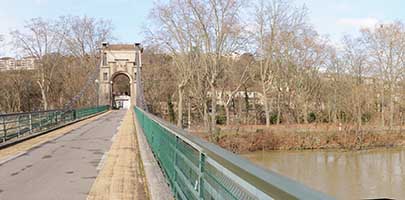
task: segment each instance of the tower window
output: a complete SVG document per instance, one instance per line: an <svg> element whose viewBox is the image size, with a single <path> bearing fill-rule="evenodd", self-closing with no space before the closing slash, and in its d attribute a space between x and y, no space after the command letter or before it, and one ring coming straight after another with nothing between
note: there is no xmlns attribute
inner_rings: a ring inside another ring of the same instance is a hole
<svg viewBox="0 0 405 200"><path fill-rule="evenodd" d="M103 80L106 81L108 80L108 73L103 73Z"/></svg>

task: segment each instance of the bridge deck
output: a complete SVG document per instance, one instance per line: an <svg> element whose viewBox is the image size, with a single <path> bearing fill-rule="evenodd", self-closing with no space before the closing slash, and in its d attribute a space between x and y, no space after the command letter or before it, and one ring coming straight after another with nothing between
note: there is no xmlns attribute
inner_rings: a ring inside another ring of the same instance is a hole
<svg viewBox="0 0 405 200"><path fill-rule="evenodd" d="M61 200L66 199L86 199L92 187L96 187L95 181L98 174L98 169L102 169L103 163L107 165L114 155L107 159L103 159L111 147L113 138L116 138L116 142L122 141L120 134L114 137L126 112L124 111L116 111L92 119L84 125L64 133L51 133L44 138L33 139L43 141L27 141L12 147L0 150L0 199L57 199ZM123 166L117 165L121 171L126 167L136 171L135 163L139 162L135 159L131 159L129 165ZM136 173L126 170L127 174L136 176ZM120 159L126 159L121 156Z"/></svg>

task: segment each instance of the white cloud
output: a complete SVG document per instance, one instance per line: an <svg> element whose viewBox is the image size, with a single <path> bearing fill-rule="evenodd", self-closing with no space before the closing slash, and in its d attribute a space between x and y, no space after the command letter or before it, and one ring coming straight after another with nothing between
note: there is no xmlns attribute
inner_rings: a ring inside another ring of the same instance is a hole
<svg viewBox="0 0 405 200"><path fill-rule="evenodd" d="M338 19L336 23L337 25L349 27L356 28L372 28L380 21L375 18L370 17L368 18L346 18Z"/></svg>

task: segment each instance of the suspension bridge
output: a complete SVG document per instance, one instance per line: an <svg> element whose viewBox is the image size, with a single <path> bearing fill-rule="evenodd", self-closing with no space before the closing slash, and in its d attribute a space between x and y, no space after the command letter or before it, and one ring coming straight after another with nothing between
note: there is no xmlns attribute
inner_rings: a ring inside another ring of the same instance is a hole
<svg viewBox="0 0 405 200"><path fill-rule="evenodd" d="M141 57L143 49L140 44L130 45L116 45L103 43L100 64L81 91L63 109L37 112L4 114L0 116L0 199L156 199L312 199L334 199L300 183L271 171L266 170L230 152L190 134L183 130L148 112L143 93L142 80L142 62ZM75 103L84 95L87 88L96 81L98 85L98 99L97 106L88 108L74 108ZM115 79L120 76L125 76L128 81L125 91L117 91ZM113 110L112 108L122 108L127 102L131 105L130 109ZM121 96L128 96L127 100Z"/></svg>

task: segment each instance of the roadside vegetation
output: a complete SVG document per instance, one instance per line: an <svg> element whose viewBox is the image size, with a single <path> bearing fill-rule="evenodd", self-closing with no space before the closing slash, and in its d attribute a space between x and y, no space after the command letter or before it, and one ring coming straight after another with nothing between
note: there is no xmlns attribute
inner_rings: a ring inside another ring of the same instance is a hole
<svg viewBox="0 0 405 200"><path fill-rule="evenodd" d="M349 125L340 128L332 124L324 124L311 123L313 124L275 125L268 127L261 125L220 126L218 136L214 140L218 145L235 153L245 153L257 151L282 150L342 150L346 151L357 150L364 150L376 148L382 148L405 147L405 126L395 128L391 130L387 130L380 127L370 126L363 126L361 134L357 134L354 128ZM192 133L204 139L209 140L210 138L206 131L202 130L197 130L191 129Z"/></svg>
<svg viewBox="0 0 405 200"><path fill-rule="evenodd" d="M393 146L402 145L405 108L405 24L400 21L376 24L375 27L362 29L356 36L346 35L338 44L319 34L311 24L307 8L300 6L296 2L280 0L260 0L247 2L239 0L171 0L166 3L156 4L151 14L151 25L147 31L148 47L145 54L144 71L145 95L151 111L185 128L190 128L204 137L236 152L264 149L301 149L334 148L357 149L384 146Z"/></svg>
<svg viewBox="0 0 405 200"><path fill-rule="evenodd" d="M97 87L96 82L87 83L91 77L98 76L97 69L99 62L99 48L102 42L113 39L112 32L112 26L109 21L87 17L69 16L62 16L56 19L48 19L36 18L29 20L25 23L24 28L17 30L13 30L10 34L12 41L10 45L14 48L19 57L33 57L36 61L34 70L22 70L0 71L0 113L22 112L62 108L72 100L82 89L87 84L88 88L82 98L79 99L74 106L84 106L95 105L97 101Z"/></svg>

